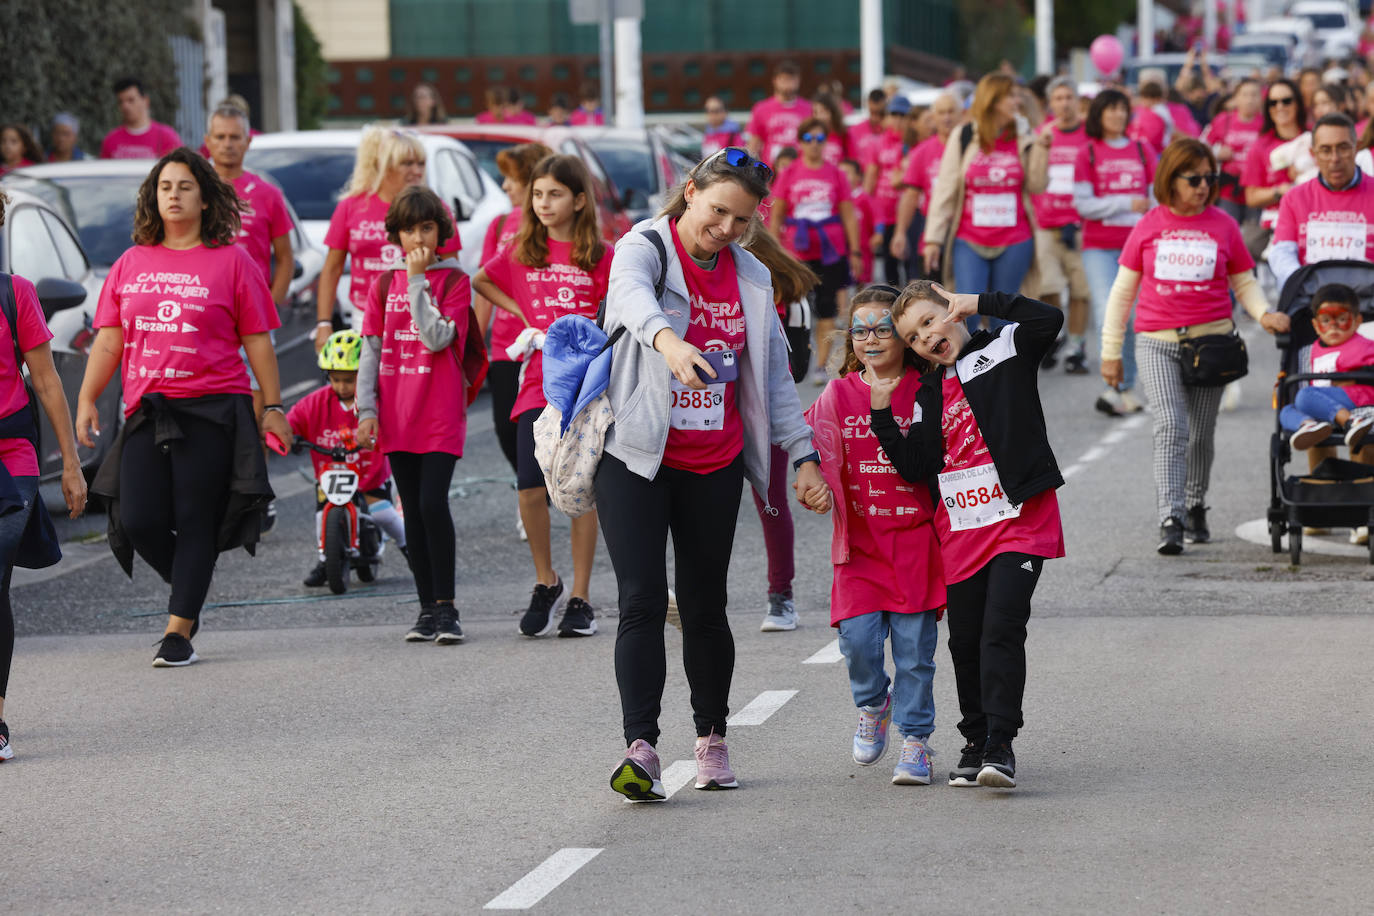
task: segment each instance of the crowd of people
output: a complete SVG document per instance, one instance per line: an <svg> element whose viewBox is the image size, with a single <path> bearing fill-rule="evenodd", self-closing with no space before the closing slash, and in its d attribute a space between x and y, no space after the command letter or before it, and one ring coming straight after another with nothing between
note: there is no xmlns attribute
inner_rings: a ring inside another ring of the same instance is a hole
<svg viewBox="0 0 1374 916"><path fill-rule="evenodd" d="M1278 79L1218 87L1188 66L1172 88L1148 72L1134 94L1108 85L1087 99L1064 77L1023 84L1004 72L946 90L926 109L881 88L865 97L866 117L849 126L843 88L828 83L805 99L798 66L784 62L743 125L710 98L703 156L657 214L611 245L604 239L584 162L529 142L496 157L512 212L490 224L476 275L461 270L453 213L425 184L425 147L407 127L368 126L327 233L314 344L328 382L286 412L272 342L292 258L278 190L242 167L253 134L245 107L220 105L208 120L204 156L162 136L136 80L115 87L127 123L105 139L106 153L156 159L139 192L132 246L111 268L94 315L96 332L74 422L66 415L32 286L15 277L14 355L0 354L11 413L1 418L0 514L1 705L13 643L7 576L34 543L36 466L18 372L22 360L63 447L63 493L74 516L87 499L74 448L102 434L94 401L119 371L127 413L92 488L110 513L110 546L128 573L136 553L172 586L155 667L188 666L218 553L256 545L272 506L262 442L297 438L358 450L367 509L405 557L421 607L407 642L463 642L449 482L467 442L467 412L482 385L490 387L495 435L517 481L518 532L530 551L533 587L517 632L526 638L594 636L592 568L598 538L605 540L619 597L615 657L626 749L609 782L630 802L665 799L656 747L666 672L664 626L680 626L696 734L697 789L737 787L725 740L734 653L725 589L743 484L751 485L769 557L764 632L795 630L791 502L833 517L830 623L837 628L859 717L851 754L863 766L882 759L893 722L903 738L893 783L931 783L935 622L946 615L965 743L949 784L1014 788L1031 602L1046 560L1065 555L1056 490L1062 483L1037 390L1042 371L1089 375L1091 329L1104 388L1094 406L1109 417L1151 411L1161 555L1209 541L1206 499L1223 386L1190 370L1189 353L1237 341L1233 299L1270 334L1290 329L1255 270L1261 254L1279 283L1302 265L1338 258L1369 259L1374 193L1356 159L1372 133L1339 108L1353 103L1344 87ZM595 469L595 507L571 520L572 581L554 568L547 472L536 457L537 421L547 408L542 345L556 320L594 318L615 341L604 394L613 418ZM1306 396L1284 413L1296 447L1312 450L1338 431L1354 457L1371 426L1374 387L1342 386ZM1314 364L1345 369L1374 363L1353 291L1324 287L1313 306ZM484 121L530 122L519 93L493 88ZM444 119L439 93L417 85L407 123ZM347 260L357 331L339 326L334 292ZM589 86L567 120L599 116ZM804 414L797 384L808 378L824 389ZM324 582L321 555L305 585ZM10 749L0 718L0 760Z"/></svg>

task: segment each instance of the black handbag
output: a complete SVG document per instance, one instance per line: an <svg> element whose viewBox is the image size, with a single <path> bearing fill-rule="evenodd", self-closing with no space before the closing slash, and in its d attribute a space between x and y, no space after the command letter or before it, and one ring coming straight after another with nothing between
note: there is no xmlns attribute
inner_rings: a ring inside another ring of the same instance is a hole
<svg viewBox="0 0 1374 916"><path fill-rule="evenodd" d="M1245 376L1248 371L1248 354L1244 341L1235 331L1227 334L1206 335L1181 339L1179 343L1182 369L1182 380L1185 385L1196 387L1220 387Z"/></svg>

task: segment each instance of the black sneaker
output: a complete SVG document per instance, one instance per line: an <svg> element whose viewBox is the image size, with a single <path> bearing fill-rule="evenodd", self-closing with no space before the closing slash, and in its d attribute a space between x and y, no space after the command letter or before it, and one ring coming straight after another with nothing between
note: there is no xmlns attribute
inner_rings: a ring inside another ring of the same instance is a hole
<svg viewBox="0 0 1374 916"><path fill-rule="evenodd" d="M187 666L199 660L189 639L178 634L166 634L160 642L158 651L153 662L153 667L180 667Z"/></svg>
<svg viewBox="0 0 1374 916"><path fill-rule="evenodd" d="M959 787L970 787L978 785L978 777L982 764L983 748L978 744L970 740L962 750L958 766L949 773L949 785Z"/></svg>
<svg viewBox="0 0 1374 916"><path fill-rule="evenodd" d="M303 581L304 585L312 588L325 586L327 579L327 573L325 563L320 560L307 575Z"/></svg>
<svg viewBox="0 0 1374 916"><path fill-rule="evenodd" d="M435 611L435 642L439 645L447 645L462 642L465 638L459 624L459 614L452 604L439 604Z"/></svg>
<svg viewBox="0 0 1374 916"><path fill-rule="evenodd" d="M436 608L423 606L415 624L405 635L405 641L416 642L430 641L436 639Z"/></svg>
<svg viewBox="0 0 1374 916"><path fill-rule="evenodd" d="M13 751L9 739L9 732L7 724L2 720L0 720L0 762L13 759Z"/></svg>
<svg viewBox="0 0 1374 916"><path fill-rule="evenodd" d="M566 601L565 589L561 579L552 586L538 584L534 587L530 603L519 624L518 633L528 637L542 637L552 632L556 624L555 619Z"/></svg>
<svg viewBox="0 0 1374 916"><path fill-rule="evenodd" d="M1160 526L1160 542L1157 548L1157 552L1162 555L1171 556L1180 554L1183 550L1184 534L1184 523L1176 517L1172 517Z"/></svg>
<svg viewBox="0 0 1374 916"><path fill-rule="evenodd" d="M1066 374L1075 375L1085 375L1089 374L1089 369L1087 365L1087 358L1084 348L1079 347L1065 357L1064 362L1064 370Z"/></svg>
<svg viewBox="0 0 1374 916"><path fill-rule="evenodd" d="M581 598L573 597L568 602L558 629L558 637L581 637L594 635L597 631L593 608Z"/></svg>
<svg viewBox="0 0 1374 916"><path fill-rule="evenodd" d="M1010 741L999 741L995 742L991 738L983 754L982 766L977 775L977 784L985 787L1012 788L1016 787L1015 776L1015 758Z"/></svg>
<svg viewBox="0 0 1374 916"><path fill-rule="evenodd" d="M1207 524L1206 515L1207 507L1199 505L1188 509L1184 533L1185 539L1188 543L1203 544L1208 543L1210 539L1210 532Z"/></svg>

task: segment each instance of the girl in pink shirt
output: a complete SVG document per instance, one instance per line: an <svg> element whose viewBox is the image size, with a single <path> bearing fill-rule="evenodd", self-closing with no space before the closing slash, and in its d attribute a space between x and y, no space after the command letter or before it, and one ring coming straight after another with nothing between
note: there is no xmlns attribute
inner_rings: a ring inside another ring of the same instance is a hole
<svg viewBox="0 0 1374 916"><path fill-rule="evenodd" d="M537 331L544 331L561 315L595 317L606 292L613 250L601 240L588 172L579 157L551 154L534 167L520 231L513 243L482 266L473 283L478 292ZM517 423L517 483L521 513L537 578L529 606L521 620L518 631L529 638L547 635L555 628L558 611L566 605L558 635L569 637L594 635L597 628L593 609L588 600L598 523L595 510L570 520L574 577L570 596L552 563L549 512L544 477L534 454L534 423L546 405L542 387L542 353L529 354L511 416Z"/></svg>
<svg viewBox="0 0 1374 916"><path fill-rule="evenodd" d="M839 165L841 161L851 155L851 147L843 113L837 99L828 92L821 92L812 100L812 118L820 121L827 136L824 146L823 155L824 161L832 165Z"/></svg>
<svg viewBox="0 0 1374 916"><path fill-rule="evenodd" d="M372 284L363 321L363 348L358 372L358 444L365 449L383 444L405 511L406 542L421 607L419 618L404 639L449 644L464 640L454 599L455 538L447 494L453 470L464 449L467 405L481 378L467 379L462 355L474 331L469 280L454 259L440 259L437 253L456 230L438 195L425 187L410 187L399 193L386 214L387 239L405 253L403 266L392 265Z"/></svg>
<svg viewBox="0 0 1374 916"><path fill-rule="evenodd" d="M885 752L888 726L894 719L904 741L891 781L900 785L928 785L932 779L928 740L934 726L933 686L938 619L945 601L943 562L933 523L934 509L928 487L901 479L871 430L872 388L880 383L891 387L893 417L903 429L922 420L915 396L922 362L896 335L891 312L898 290L878 284L856 294L849 335L851 343L837 380L831 382L806 414L820 452L822 473L833 493L841 495L835 508L831 555L834 571L831 599L831 624L839 629L839 644L846 659L854 702L861 712L852 745L853 760L863 766L875 764ZM896 673L890 680L885 670L885 644L890 641Z"/></svg>
<svg viewBox="0 0 1374 916"><path fill-rule="evenodd" d="M1308 114L1303 94L1294 80L1283 78L1270 84L1265 95L1264 117L1262 130L1248 151L1240 178L1244 193L1246 206L1261 209L1261 224L1271 232L1277 218L1279 201L1294 185L1296 173L1288 163L1275 163L1271 156L1275 149L1299 137L1303 132L1308 121ZM1251 240L1250 251L1253 258L1268 245L1269 232Z"/></svg>
<svg viewBox="0 0 1374 916"><path fill-rule="evenodd" d="M99 472L93 490L110 500L110 545L128 573L135 551L172 586L166 630L153 664L159 667L182 667L198 660L191 645L219 551L235 546L253 549L271 493L258 429L290 442L291 434L281 403L277 363L269 332L280 325L265 277L250 255L236 243L240 227L238 196L200 154L181 146L158 161L139 190L133 246L115 262L106 278L93 322L97 330L78 401L77 440L91 449L100 430L96 401L120 365L127 416L116 445ZM247 371L237 351L243 347L265 401L261 419L254 416Z"/></svg>

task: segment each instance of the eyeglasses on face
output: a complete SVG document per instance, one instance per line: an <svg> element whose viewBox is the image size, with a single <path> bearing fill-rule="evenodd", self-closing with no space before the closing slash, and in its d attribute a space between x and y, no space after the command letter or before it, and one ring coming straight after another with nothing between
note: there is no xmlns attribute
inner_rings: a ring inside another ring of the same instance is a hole
<svg viewBox="0 0 1374 916"><path fill-rule="evenodd" d="M1342 143L1334 146L1325 145L1313 148L1313 152L1315 156L1321 158L1344 157L1353 155L1355 151L1355 146L1350 143Z"/></svg>
<svg viewBox="0 0 1374 916"><path fill-rule="evenodd" d="M815 142L822 143L826 141L828 135L824 132L807 132L801 134L799 139L803 142Z"/></svg>
<svg viewBox="0 0 1374 916"><path fill-rule="evenodd" d="M1282 105L1287 106L1296 104L1296 96L1271 97L1267 101L1267 106L1271 108Z"/></svg>
<svg viewBox="0 0 1374 916"><path fill-rule="evenodd" d="M872 327L864 326L854 326L849 329L849 333L852 339L858 341L867 340L871 335L881 340L889 339L894 336L895 330L892 324L885 322Z"/></svg>
<svg viewBox="0 0 1374 916"><path fill-rule="evenodd" d="M1194 174L1181 174L1176 177L1186 182L1190 187L1195 188L1199 187L1203 182L1213 185L1218 181L1219 177L1217 173L1213 172L1208 173Z"/></svg>

